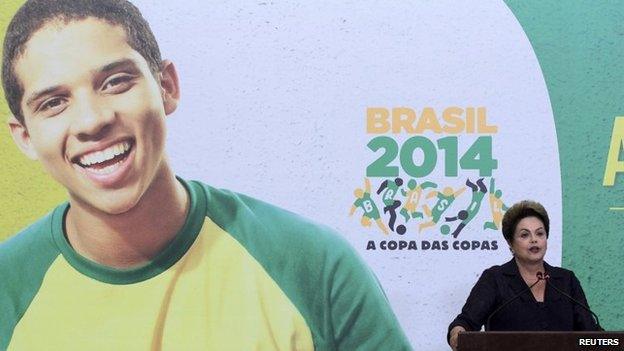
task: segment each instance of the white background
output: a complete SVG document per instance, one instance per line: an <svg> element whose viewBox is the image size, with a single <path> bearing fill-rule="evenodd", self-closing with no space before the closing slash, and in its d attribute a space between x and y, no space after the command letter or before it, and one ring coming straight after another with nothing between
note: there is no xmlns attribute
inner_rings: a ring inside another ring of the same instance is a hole
<svg viewBox="0 0 624 351"><path fill-rule="evenodd" d="M472 240L499 240L499 251L365 251L366 241L384 239L378 229L360 227L359 216L347 217L355 188L363 186L366 167L378 157L365 146L372 137L365 132L366 107L410 107L418 111L429 105L440 111L449 106L487 106L489 123L498 125L499 133L494 136L494 156L499 162L494 176L507 206L526 197L541 201L549 211L552 225L547 258L550 264L561 265L561 188L556 136L549 99L539 65L523 30L503 2L404 2L392 4L370 1L278 1L210 3L203 1L166 2L142 0L135 2L152 26L164 56L176 63L182 84L182 99L178 111L170 117L168 153L178 175L252 195L334 227L348 239L377 274L405 331L416 350L445 350L447 326L459 311L477 277L487 267L507 261L511 257L499 232L480 230L483 222L491 220L486 196L479 215L460 236ZM478 178L468 171L455 178L442 178L442 158L438 158L438 168L429 178L445 185L461 186L467 177ZM419 235L413 230L401 238L394 233L392 239L419 240L444 240L436 227ZM469 190L456 203L465 206L470 200Z"/></svg>

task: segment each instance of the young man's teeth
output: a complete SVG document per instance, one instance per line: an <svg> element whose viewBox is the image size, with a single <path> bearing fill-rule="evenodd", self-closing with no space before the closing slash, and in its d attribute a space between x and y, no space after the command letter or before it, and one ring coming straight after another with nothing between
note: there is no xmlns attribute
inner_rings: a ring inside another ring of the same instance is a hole
<svg viewBox="0 0 624 351"><path fill-rule="evenodd" d="M119 161L111 165L101 168L92 168L91 171L97 174L104 175L110 174L111 173L115 171L119 166L119 164L123 161Z"/></svg>
<svg viewBox="0 0 624 351"><path fill-rule="evenodd" d="M79 160L81 164L85 166L89 166L97 163L101 163L109 160L128 151L130 148L130 144L128 141L116 144L104 150L91 153L82 156ZM105 169L109 167L105 167Z"/></svg>

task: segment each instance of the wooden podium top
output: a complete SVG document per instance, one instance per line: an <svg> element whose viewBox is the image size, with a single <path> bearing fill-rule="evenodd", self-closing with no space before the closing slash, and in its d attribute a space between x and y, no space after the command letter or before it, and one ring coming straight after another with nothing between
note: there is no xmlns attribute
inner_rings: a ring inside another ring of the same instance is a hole
<svg viewBox="0 0 624 351"><path fill-rule="evenodd" d="M514 351L518 350L527 351L603 351L624 350L624 332L620 331L616 332L505 332L496 331L498 332L460 332L458 339L458 351Z"/></svg>

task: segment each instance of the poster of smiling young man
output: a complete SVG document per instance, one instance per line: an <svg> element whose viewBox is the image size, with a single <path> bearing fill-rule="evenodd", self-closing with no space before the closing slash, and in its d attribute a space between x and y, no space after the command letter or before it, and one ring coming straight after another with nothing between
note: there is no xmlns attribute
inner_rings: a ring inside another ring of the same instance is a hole
<svg viewBox="0 0 624 351"><path fill-rule="evenodd" d="M622 52L607 39L590 44L594 35L611 39L619 8L606 8L575 17L588 30L575 33L567 21L581 9L551 4L506 2L405 2L389 6L371 2L256 2L213 4L190 0L179 3L133 0L152 30L164 59L173 64L179 85L177 106L165 118L166 136L162 134L167 163L180 179L197 180L216 189L228 189L297 213L344 239L376 277L386 298L368 300L400 333L389 341L403 348L401 328L412 348L428 350L447 349L446 332L484 268L507 262L512 256L500 229L502 217L509 206L523 199L537 200L549 211L550 225L546 262L575 270L582 283L589 302L606 329L620 329L624 321L609 306L623 306L621 299L603 291L618 284L596 270L605 268L621 281L621 253L612 250L622 244L615 232L622 205L614 194L621 185L617 176L624 168L617 159L622 132L616 127L623 110L614 101L624 101L605 77L622 78L622 63L612 59ZM233 233L244 250L208 263L225 266L243 256L260 264L252 266L268 274L273 309L286 309L298 323L291 331L317 349L350 349L325 340L317 316L305 303L322 297L322 288L310 286L295 294L290 286L306 280L304 266L323 266L323 257L314 257L295 240L272 234L249 243ZM54 181L48 168L22 156L6 130L2 135L2 203L0 240L5 240L67 200L72 188ZM42 295L32 288L21 309L33 304L41 314L54 302L54 294ZM280 246L279 256L309 260L308 265L290 267L276 257L262 261L263 249ZM378 346L385 327L369 328L370 338L346 340L345 345ZM95 150L74 153L82 168L108 161ZM255 211L254 218L264 228L280 227L272 210ZM369 278L341 280L330 292L348 294ZM1 10L2 34L22 1L9 1ZM62 251L71 266L78 265L95 275L81 257L66 253L79 247L65 246ZM611 71L598 70L584 50L590 50L598 61L610 64ZM255 206L219 207L223 217ZM35 324L19 329L35 319L14 321L23 336ZM120 144L118 155L132 151L134 138L126 145ZM2 114L5 119L11 114L2 99ZM115 278L95 284L123 284ZM348 323L360 322L368 320L366 313ZM94 204L106 195L93 193ZM52 110L66 99L47 104ZM172 320L162 315L153 320Z"/></svg>

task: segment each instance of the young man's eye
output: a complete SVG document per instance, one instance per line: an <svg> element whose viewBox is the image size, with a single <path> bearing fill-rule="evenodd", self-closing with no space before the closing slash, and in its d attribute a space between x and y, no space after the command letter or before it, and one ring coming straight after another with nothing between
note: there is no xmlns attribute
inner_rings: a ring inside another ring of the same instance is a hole
<svg viewBox="0 0 624 351"><path fill-rule="evenodd" d="M38 109L38 112L45 113L45 114L54 115L62 111L65 107L66 103L66 99L61 97L53 97L43 102Z"/></svg>
<svg viewBox="0 0 624 351"><path fill-rule="evenodd" d="M117 75L113 76L106 81L105 82L102 87L102 91L109 93L114 93L112 94L124 92L130 88L132 84L131 84L133 80L133 76L127 75Z"/></svg>

